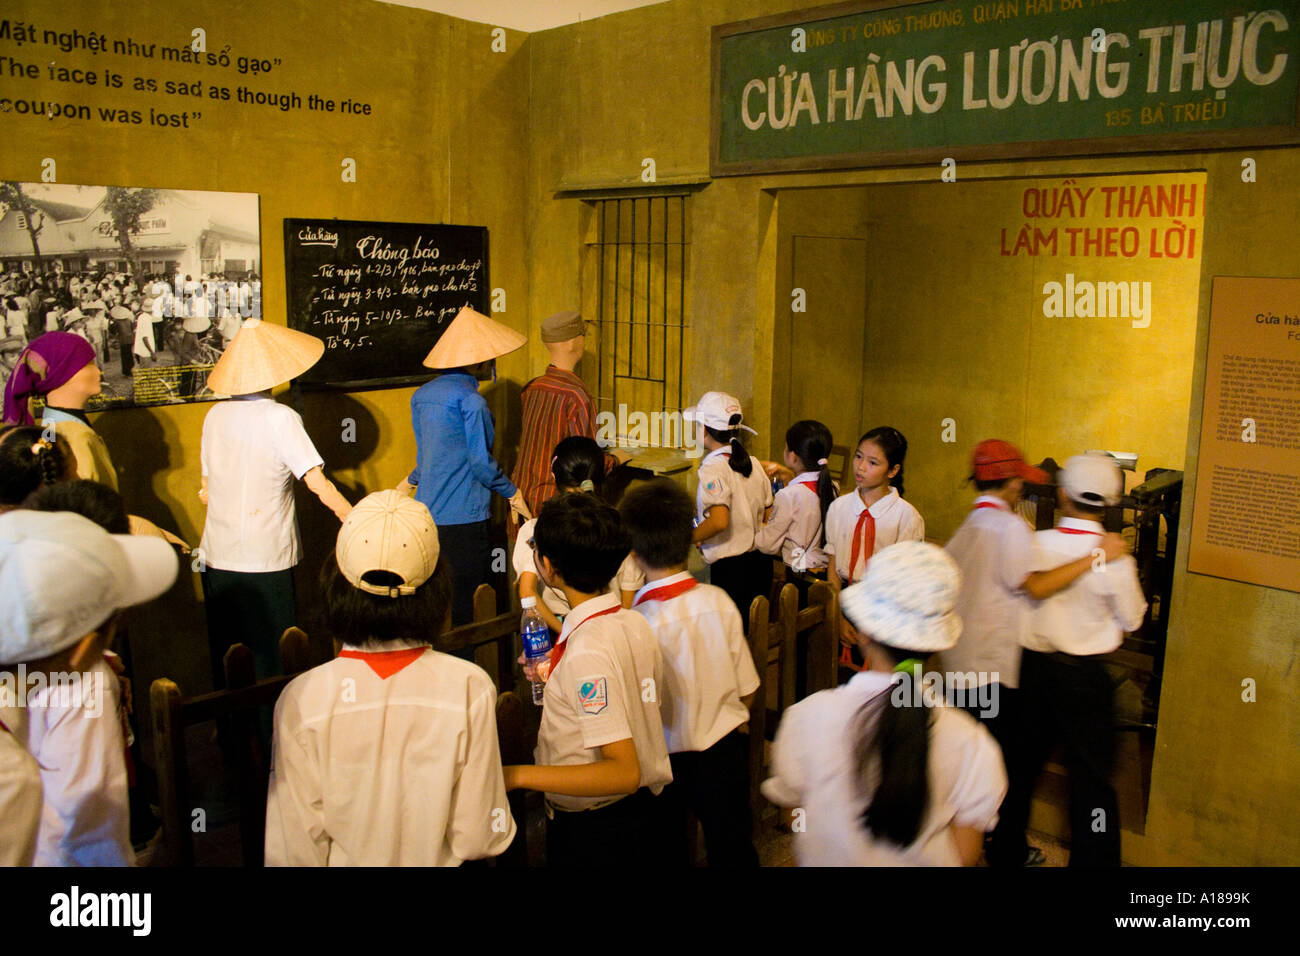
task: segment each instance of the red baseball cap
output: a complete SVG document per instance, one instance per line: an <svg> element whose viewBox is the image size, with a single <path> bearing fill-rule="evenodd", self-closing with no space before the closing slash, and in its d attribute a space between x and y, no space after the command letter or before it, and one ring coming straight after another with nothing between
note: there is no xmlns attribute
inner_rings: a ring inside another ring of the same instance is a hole
<svg viewBox="0 0 1300 956"><path fill-rule="evenodd" d="M973 474L975 479L980 481L1001 480L1019 477L1036 484L1050 484L1051 480L1047 473L1026 463L1020 450L1010 443L995 439L981 441L975 448L973 454Z"/></svg>

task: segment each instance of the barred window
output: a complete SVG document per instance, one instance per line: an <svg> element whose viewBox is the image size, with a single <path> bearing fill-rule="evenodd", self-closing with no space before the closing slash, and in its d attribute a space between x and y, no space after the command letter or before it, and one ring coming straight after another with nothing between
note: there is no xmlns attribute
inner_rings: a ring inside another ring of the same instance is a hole
<svg viewBox="0 0 1300 956"><path fill-rule="evenodd" d="M630 431L633 443L664 447L683 447L679 413L683 407L683 360L687 323L685 317L687 198L685 193L587 200L589 216L583 263L584 313L598 324L597 410L617 416L620 442L628 440ZM644 413L650 426L637 433L635 413Z"/></svg>

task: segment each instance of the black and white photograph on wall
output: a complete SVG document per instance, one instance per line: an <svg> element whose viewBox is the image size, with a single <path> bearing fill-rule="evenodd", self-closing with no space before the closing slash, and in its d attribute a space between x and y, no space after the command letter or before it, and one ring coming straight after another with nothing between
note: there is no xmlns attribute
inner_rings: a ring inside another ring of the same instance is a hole
<svg viewBox="0 0 1300 956"><path fill-rule="evenodd" d="M87 411L217 399L206 385L207 376L245 318L261 316L261 256L258 194L137 187L0 181L0 296L4 325L0 333L0 386L4 385L30 342L49 331L77 334L92 345L102 376L100 394L90 399Z"/></svg>

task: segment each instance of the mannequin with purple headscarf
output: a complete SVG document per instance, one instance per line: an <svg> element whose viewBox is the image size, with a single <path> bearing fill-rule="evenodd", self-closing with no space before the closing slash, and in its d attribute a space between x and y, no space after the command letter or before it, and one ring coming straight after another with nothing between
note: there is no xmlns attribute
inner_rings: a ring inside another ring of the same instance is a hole
<svg viewBox="0 0 1300 956"><path fill-rule="evenodd" d="M102 438L92 429L84 409L91 397L99 393L101 376L94 349L85 339L70 333L56 331L37 336L23 351L5 386L4 397L4 424L34 424L28 400L39 397L45 402L40 425L52 426L78 478L94 480L117 490L117 474Z"/></svg>

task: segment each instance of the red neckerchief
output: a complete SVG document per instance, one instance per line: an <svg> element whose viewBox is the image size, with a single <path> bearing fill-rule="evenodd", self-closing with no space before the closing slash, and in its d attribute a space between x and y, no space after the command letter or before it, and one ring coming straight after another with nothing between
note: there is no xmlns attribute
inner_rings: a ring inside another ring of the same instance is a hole
<svg viewBox="0 0 1300 956"><path fill-rule="evenodd" d="M992 509L1006 511L1010 512L1010 508L1003 504L999 504L988 501L984 501L976 504L973 510L988 509Z"/></svg>
<svg viewBox="0 0 1300 956"><path fill-rule="evenodd" d="M863 556L864 570L874 550L876 531L876 521L867 506L860 514L855 527L852 539L851 556L848 580L850 584L854 581L854 572L860 552L866 552Z"/></svg>
<svg viewBox="0 0 1300 956"><path fill-rule="evenodd" d="M648 601L664 601L675 597L695 587L698 583L693 576L673 583L644 591L634 602L634 607Z"/></svg>
<svg viewBox="0 0 1300 956"><path fill-rule="evenodd" d="M593 613L573 628L565 638L554 647L550 661L550 673L553 674L573 634L582 626L594 618L613 613L622 610L621 604L617 604L609 608Z"/></svg>
<svg viewBox="0 0 1300 956"><path fill-rule="evenodd" d="M422 647L400 649L385 651L363 651L348 649L341 650L338 657L361 660L368 666L382 679L387 679L400 671L422 656L428 647Z"/></svg>
<svg viewBox="0 0 1300 956"><path fill-rule="evenodd" d="M796 482L796 484L800 485L808 489L816 495L820 495L817 488L818 480L811 480L809 481Z"/></svg>
<svg viewBox="0 0 1300 956"><path fill-rule="evenodd" d="M12 736L12 732L2 720L0 720L0 729L6 733L10 733Z"/></svg>
<svg viewBox="0 0 1300 956"><path fill-rule="evenodd" d="M1090 535L1103 536L1103 532L1096 531L1088 529L1083 529L1058 527L1054 529L1061 533L1077 535Z"/></svg>

